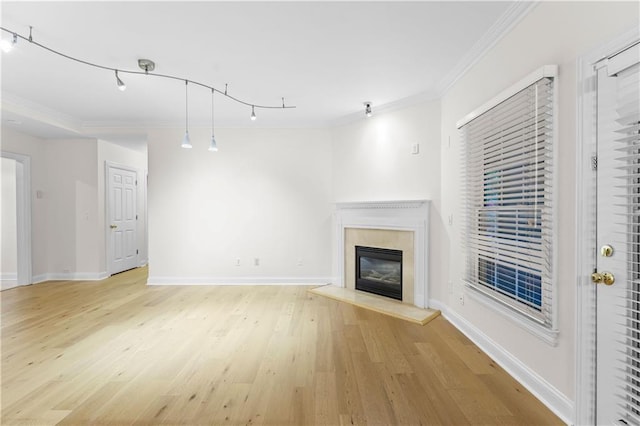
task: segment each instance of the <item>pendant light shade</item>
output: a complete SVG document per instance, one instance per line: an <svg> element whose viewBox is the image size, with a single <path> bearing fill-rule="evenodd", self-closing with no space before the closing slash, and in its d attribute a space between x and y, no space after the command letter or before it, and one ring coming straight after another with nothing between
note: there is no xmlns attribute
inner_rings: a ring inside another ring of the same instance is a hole
<svg viewBox="0 0 640 426"><path fill-rule="evenodd" d="M192 143L191 145L188 129L188 80L185 80L185 110L186 114L185 115L186 119L185 134L182 141L181 146L183 148L192 148Z"/></svg>
<svg viewBox="0 0 640 426"><path fill-rule="evenodd" d="M214 135L212 135L209 148L208 149L209 151L216 152L218 151L218 149L216 141Z"/></svg>
<svg viewBox="0 0 640 426"><path fill-rule="evenodd" d="M190 141L190 137L188 131L186 131L182 141L181 146L183 148L188 148L186 149L192 148L192 145Z"/></svg>

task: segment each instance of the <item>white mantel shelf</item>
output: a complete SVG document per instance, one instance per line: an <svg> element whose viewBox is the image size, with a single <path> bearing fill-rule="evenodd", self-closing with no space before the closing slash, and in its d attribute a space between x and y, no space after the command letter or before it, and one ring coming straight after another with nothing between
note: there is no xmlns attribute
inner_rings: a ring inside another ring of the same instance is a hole
<svg viewBox="0 0 640 426"><path fill-rule="evenodd" d="M377 229L407 231L414 231L414 304L422 309L428 306L428 264L429 200L400 200L393 201L340 202L335 205L334 221L335 225L334 251L335 255L334 264L336 283L339 287L345 287L344 276L345 229L351 228L364 229Z"/></svg>

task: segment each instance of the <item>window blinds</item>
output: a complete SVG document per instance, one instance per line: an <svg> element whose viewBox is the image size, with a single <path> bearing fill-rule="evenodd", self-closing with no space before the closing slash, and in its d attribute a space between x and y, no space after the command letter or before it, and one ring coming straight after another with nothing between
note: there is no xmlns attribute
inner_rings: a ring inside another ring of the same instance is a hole
<svg viewBox="0 0 640 426"><path fill-rule="evenodd" d="M469 286L518 311L548 327L552 327L553 290L552 286L553 180L553 135L554 77L541 77L464 124L460 128L463 147L463 187L465 224L463 240L466 256L465 280Z"/></svg>
<svg viewBox="0 0 640 426"><path fill-rule="evenodd" d="M626 201L621 200L626 206L626 214L616 215L616 222L627 230L627 268L625 309L620 309L620 323L624 324L625 334L621 361L624 362L620 369L624 375L619 395L621 400L619 408L622 416L628 424L640 424L640 65L635 65L617 75L617 95L615 111L614 140L614 148L617 152L616 181L626 186Z"/></svg>

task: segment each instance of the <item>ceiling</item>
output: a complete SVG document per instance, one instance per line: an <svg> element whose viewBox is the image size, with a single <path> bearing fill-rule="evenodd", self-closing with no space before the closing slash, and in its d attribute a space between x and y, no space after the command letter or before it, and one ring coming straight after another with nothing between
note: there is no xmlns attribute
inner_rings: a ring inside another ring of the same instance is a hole
<svg viewBox="0 0 640 426"><path fill-rule="evenodd" d="M257 121L249 121L250 108L215 94L216 127L322 127L360 118L364 113L363 101L372 101L373 111L437 97L524 12L523 3L507 2L183 2L2 2L2 26L27 37L33 25L33 40L74 57L116 69L138 71L137 60L144 57L156 62L155 72L201 82L223 91L228 83L228 93L251 104L282 105L281 97L296 109L256 110ZM185 125L185 82L150 76L119 73L128 90L117 91L115 73L67 60L21 40L10 53L1 53L2 125L43 137L66 137L70 134L98 135L113 133L132 138L121 129ZM189 118L191 126L211 126L211 91L193 84L189 86ZM10 34L2 31L1 38L9 40Z"/></svg>

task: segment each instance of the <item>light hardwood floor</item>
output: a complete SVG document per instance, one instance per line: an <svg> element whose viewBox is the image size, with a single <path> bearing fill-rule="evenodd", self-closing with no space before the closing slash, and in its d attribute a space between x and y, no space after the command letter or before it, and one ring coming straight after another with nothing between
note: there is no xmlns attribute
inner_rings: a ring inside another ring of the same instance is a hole
<svg viewBox="0 0 640 426"><path fill-rule="evenodd" d="M1 421L2 425L45 424L83 425L174 424L258 425L349 424L561 424L557 418L441 316L424 327L306 292L308 287L288 286L225 287L188 286L146 287L146 269L141 268L98 282L50 282L1 292L1 344L2 368Z"/></svg>

